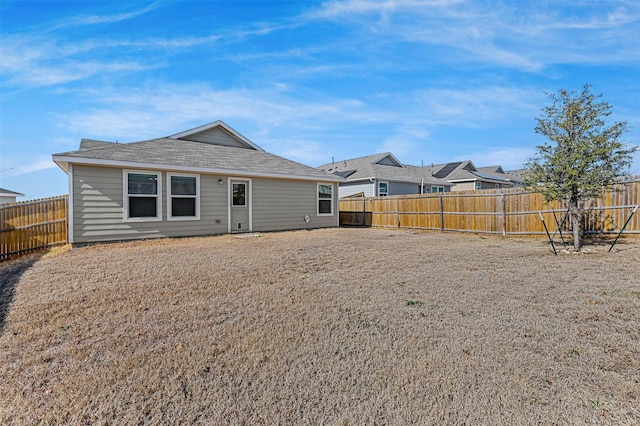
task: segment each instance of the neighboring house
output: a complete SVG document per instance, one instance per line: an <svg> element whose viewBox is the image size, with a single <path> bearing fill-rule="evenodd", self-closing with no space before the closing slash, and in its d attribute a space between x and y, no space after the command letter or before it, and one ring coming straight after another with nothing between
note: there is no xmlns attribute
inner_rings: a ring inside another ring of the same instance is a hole
<svg viewBox="0 0 640 426"><path fill-rule="evenodd" d="M83 139L78 150L53 155L53 160L69 175L69 239L71 243L85 243L159 237L180 237L242 232L321 228L339 226L337 186L343 179L305 165L268 153L221 121L217 121L167 137L131 143L117 143Z"/></svg>
<svg viewBox="0 0 640 426"><path fill-rule="evenodd" d="M16 202L16 198L19 197L24 197L24 194L12 191L2 188L0 188L0 204L4 204Z"/></svg>
<svg viewBox="0 0 640 426"><path fill-rule="evenodd" d="M523 169L507 170L503 172L513 181L516 186L526 186L525 179L526 181L526 176L529 171L528 169L522 168Z"/></svg>
<svg viewBox="0 0 640 426"><path fill-rule="evenodd" d="M443 179L453 184L452 191L462 191L486 189L501 188L507 188L517 186L521 186L522 184L515 175L506 174L503 170L501 166L493 166L476 168L471 161L467 161L453 162L444 164L434 165L426 167L432 172L432 176Z"/></svg>
<svg viewBox="0 0 640 426"><path fill-rule="evenodd" d="M367 197L440 192L446 192L450 191L452 184L443 179L433 177L426 168L402 164L392 153L389 152L330 163L318 166L320 170L345 178L347 180L339 184L339 197L358 195Z"/></svg>

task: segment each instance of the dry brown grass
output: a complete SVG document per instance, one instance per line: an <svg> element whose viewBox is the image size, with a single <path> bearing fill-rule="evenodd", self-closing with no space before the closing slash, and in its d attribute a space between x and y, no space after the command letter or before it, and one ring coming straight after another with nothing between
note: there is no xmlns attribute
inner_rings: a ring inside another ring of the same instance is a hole
<svg viewBox="0 0 640 426"><path fill-rule="evenodd" d="M139 242L96 246L35 258L27 269L17 261L0 264L1 283L15 282L15 290L0 338L0 423L5 424L444 424L640 424L640 240L626 240L610 253L602 246L589 253L552 255L544 241L375 229L331 229L267 234L259 238L238 239L231 236Z"/></svg>

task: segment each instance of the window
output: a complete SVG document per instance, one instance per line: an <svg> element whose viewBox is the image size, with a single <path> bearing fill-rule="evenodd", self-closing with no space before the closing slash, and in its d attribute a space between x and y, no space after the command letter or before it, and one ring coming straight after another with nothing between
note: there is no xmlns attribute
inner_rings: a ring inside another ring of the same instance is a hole
<svg viewBox="0 0 640 426"><path fill-rule="evenodd" d="M155 172L146 172L124 171L124 194L125 192L124 202L125 214L124 221L154 221L161 220L161 202L160 198L161 188L160 174Z"/></svg>
<svg viewBox="0 0 640 426"><path fill-rule="evenodd" d="M318 184L318 215L333 215L333 185L329 184Z"/></svg>
<svg viewBox="0 0 640 426"><path fill-rule="evenodd" d="M384 182L380 181L379 183L378 181L378 196L387 196L388 194L388 182Z"/></svg>
<svg viewBox="0 0 640 426"><path fill-rule="evenodd" d="M242 206L242 207L246 206L246 183L232 183L232 206Z"/></svg>
<svg viewBox="0 0 640 426"><path fill-rule="evenodd" d="M431 193L437 193L444 192L444 186L431 186Z"/></svg>
<svg viewBox="0 0 640 426"><path fill-rule="evenodd" d="M168 220L196 220L200 218L199 176L195 175L169 174L167 177L168 182L167 201L167 212Z"/></svg>
<svg viewBox="0 0 640 426"><path fill-rule="evenodd" d="M482 182L480 181L476 181L475 184L475 189L477 190L481 190L482 188Z"/></svg>

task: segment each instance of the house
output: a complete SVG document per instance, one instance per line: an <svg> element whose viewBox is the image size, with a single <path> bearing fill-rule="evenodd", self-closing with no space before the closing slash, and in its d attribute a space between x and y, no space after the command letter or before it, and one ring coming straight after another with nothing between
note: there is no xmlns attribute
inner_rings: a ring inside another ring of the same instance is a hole
<svg viewBox="0 0 640 426"><path fill-rule="evenodd" d="M345 178L345 181L339 184L339 197L362 195L367 197L440 192L447 192L451 190L452 184L443 179L431 176L431 170L426 168L402 164L392 153L388 152L320 165L317 169Z"/></svg>
<svg viewBox="0 0 640 426"><path fill-rule="evenodd" d="M19 197L23 197L26 195L24 194L12 191L2 188L0 188L0 204L4 204L16 202L16 198Z"/></svg>
<svg viewBox="0 0 640 426"><path fill-rule="evenodd" d="M451 191L462 191L486 189L499 188L507 188L522 185L517 176L505 173L501 166L493 166L476 168L471 161L467 160L466 161L452 162L444 164L434 165L426 167L431 171L433 177L444 179L454 185Z"/></svg>
<svg viewBox="0 0 640 426"><path fill-rule="evenodd" d="M181 237L243 232L322 228L339 226L337 187L342 178L266 152L223 122L218 121L166 137L130 143L120 143L83 139L78 150L53 155L53 161L69 175L69 241L75 244L159 237Z"/></svg>

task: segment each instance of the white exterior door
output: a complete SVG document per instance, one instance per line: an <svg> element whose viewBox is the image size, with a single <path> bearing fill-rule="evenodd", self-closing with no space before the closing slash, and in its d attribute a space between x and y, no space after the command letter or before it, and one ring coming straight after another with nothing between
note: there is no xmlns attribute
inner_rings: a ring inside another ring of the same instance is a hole
<svg viewBox="0 0 640 426"><path fill-rule="evenodd" d="M251 225L250 221L251 217L250 188L250 181L242 180L230 180L230 204L229 208L230 214L229 216L230 232L234 233L241 232L251 232Z"/></svg>

